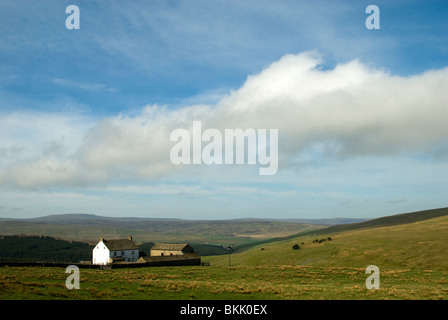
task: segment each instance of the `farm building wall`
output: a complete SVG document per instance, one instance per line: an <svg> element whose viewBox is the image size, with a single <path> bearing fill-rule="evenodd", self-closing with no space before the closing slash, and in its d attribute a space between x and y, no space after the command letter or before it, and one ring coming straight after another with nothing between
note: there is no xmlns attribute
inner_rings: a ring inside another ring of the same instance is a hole
<svg viewBox="0 0 448 320"><path fill-rule="evenodd" d="M183 255L183 252L180 250L151 250L151 256L172 256Z"/></svg>

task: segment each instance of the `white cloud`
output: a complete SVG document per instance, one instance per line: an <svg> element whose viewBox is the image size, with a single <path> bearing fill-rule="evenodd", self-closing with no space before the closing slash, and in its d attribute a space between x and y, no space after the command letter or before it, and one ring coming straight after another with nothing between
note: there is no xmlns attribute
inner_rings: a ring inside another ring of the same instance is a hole
<svg viewBox="0 0 448 320"><path fill-rule="evenodd" d="M9 114L3 114L0 118L0 175L4 177L0 183L25 188L54 187L60 186L77 185L83 180L90 182L81 184L85 185L94 182L97 174L90 172L81 167L75 156L77 151L83 142L83 137L90 128L95 125L95 121L80 114L49 113L19 111Z"/></svg>
<svg viewBox="0 0 448 320"><path fill-rule="evenodd" d="M172 143L168 137L174 128L191 128L192 120L201 120L204 128L252 128L279 129L280 169L292 166L301 166L320 158L394 155L402 153L413 154L426 154L447 141L448 133L448 109L445 105L448 100L448 68L430 71L411 77L398 77L355 61L341 64L330 70L322 69L320 56L312 51L295 55L286 55L257 74L249 76L241 88L226 95L215 105L193 105L176 110L155 105L144 107L141 113L133 116L123 114L96 122L78 114L73 119L66 115L13 113L2 118L0 154L0 183L21 187L60 186L84 186L116 180L125 181L156 179L183 171L184 167L177 167L171 164L169 154ZM193 174L201 168L195 167L186 171ZM12 149L21 151L12 157ZM234 179L240 181L245 177L238 175Z"/></svg>
<svg viewBox="0 0 448 320"><path fill-rule="evenodd" d="M314 143L326 143L342 155L369 155L388 154L397 152L425 152L429 146L446 141L448 130L444 120L448 115L448 110L444 101L448 101L448 93L442 88L448 85L448 69L430 71L418 76L403 78L392 76L386 72L369 68L357 61L339 65L334 70L319 70L319 59L314 54L306 53L298 55L288 55L271 65L259 74L248 78L245 84L238 90L218 104L221 118L226 117L234 125L245 125L251 127L264 127L279 128L283 145L282 151L290 155Z"/></svg>

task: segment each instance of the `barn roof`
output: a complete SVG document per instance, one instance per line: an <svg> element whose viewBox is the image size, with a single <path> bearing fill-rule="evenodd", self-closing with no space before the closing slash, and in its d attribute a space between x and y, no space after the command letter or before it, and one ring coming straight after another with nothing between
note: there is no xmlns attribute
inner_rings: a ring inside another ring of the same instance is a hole
<svg viewBox="0 0 448 320"><path fill-rule="evenodd" d="M151 249L152 250L167 250L178 251L182 251L188 246L189 248L189 245L187 244L171 244L155 243Z"/></svg>
<svg viewBox="0 0 448 320"><path fill-rule="evenodd" d="M103 239L102 241L108 249L112 251L121 250L138 250L138 248L132 240L128 239L119 239L107 240Z"/></svg>

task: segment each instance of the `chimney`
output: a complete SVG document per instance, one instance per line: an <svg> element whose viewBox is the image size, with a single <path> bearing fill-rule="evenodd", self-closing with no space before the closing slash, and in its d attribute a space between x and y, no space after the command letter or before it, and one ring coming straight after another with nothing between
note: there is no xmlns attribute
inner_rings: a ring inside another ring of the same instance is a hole
<svg viewBox="0 0 448 320"><path fill-rule="evenodd" d="M131 242L132 240L132 236L128 236L128 238Z"/></svg>
<svg viewBox="0 0 448 320"><path fill-rule="evenodd" d="M104 239L105 238L101 237L99 239L100 242L104 241Z"/></svg>

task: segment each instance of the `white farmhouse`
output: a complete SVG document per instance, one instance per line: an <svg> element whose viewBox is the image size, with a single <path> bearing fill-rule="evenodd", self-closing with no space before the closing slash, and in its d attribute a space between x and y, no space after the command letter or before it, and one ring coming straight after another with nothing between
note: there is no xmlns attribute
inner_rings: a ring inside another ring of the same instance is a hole
<svg viewBox="0 0 448 320"><path fill-rule="evenodd" d="M128 237L128 239L122 239L106 240L101 237L99 243L94 247L92 257L92 263L95 265L103 265L110 264L114 262L136 262L139 258L139 249L132 240L132 237Z"/></svg>

